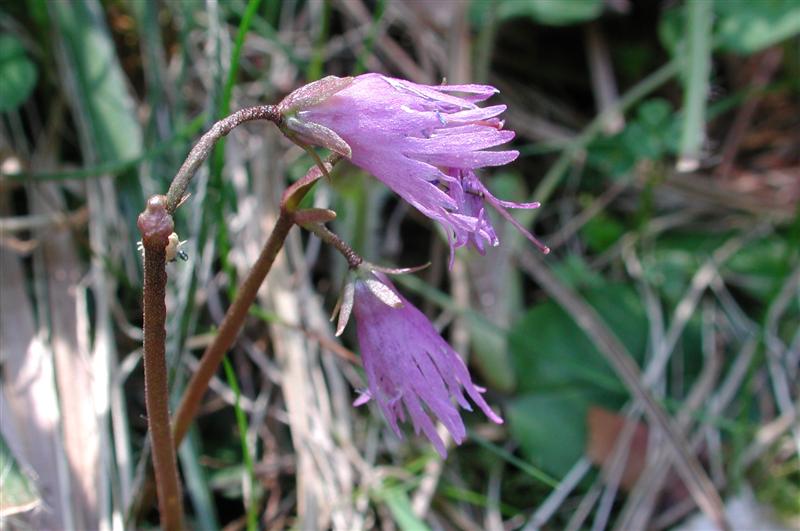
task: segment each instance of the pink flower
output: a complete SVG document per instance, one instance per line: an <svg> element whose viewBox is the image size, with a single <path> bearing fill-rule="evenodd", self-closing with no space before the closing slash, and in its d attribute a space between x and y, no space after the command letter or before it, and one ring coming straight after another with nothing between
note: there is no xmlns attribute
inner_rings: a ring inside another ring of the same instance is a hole
<svg viewBox="0 0 800 531"><path fill-rule="evenodd" d="M352 307L355 316L362 359L369 387L353 405L360 405L372 399L377 402L393 431L402 438L398 421L405 421L407 411L416 433L423 432L443 458L447 455L445 445L437 433L429 413L439 419L451 434L456 443L460 444L466 437L466 431L456 405L470 411L471 407L465 396L465 392L492 422L500 424L504 421L493 412L481 395L485 390L474 385L466 366L460 357L435 330L429 320L400 294L383 273L375 271L369 273L367 278L355 280Z"/></svg>
<svg viewBox="0 0 800 531"><path fill-rule="evenodd" d="M373 73L351 78L329 77L301 88L288 96L280 105L287 132L305 142L323 146L338 152L380 180L426 216L441 223L447 232L452 251L469 243L483 253L485 243L495 247L499 242L485 209L486 202L507 219L512 219L505 208L537 208L539 203L519 203L500 201L493 197L479 181L473 171L478 168L508 164L519 156L515 150L491 151L487 149L509 142L515 137L514 131L503 130L503 121L497 117L506 109L505 105L482 107L475 105L498 92L496 88L484 84L426 86ZM524 228L514 223L526 236L546 253L546 248Z"/></svg>

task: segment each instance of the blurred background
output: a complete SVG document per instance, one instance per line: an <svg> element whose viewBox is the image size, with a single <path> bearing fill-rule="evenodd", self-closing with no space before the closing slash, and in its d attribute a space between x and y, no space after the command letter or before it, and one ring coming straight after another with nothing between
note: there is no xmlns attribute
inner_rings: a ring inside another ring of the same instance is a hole
<svg viewBox="0 0 800 531"><path fill-rule="evenodd" d="M135 220L149 194L164 192L194 141L218 119L241 107L277 102L294 88L324 76L379 72L421 83L490 83L501 90L491 102L507 104L506 128L516 131L517 162L481 176L500 199L542 201L543 209L516 213L554 252L541 257L509 225L496 220L502 244L485 255L460 250L452 271L447 269L448 247L442 233L373 178L344 163L314 191L313 204L339 212L333 228L370 261L398 267L433 262L430 268L397 281L464 357L506 424L494 426L481 415L465 413L469 439L443 462L423 437L395 438L375 406L350 407L364 383L353 329L335 340L328 319L346 268L342 258L295 228L225 366L214 380L194 429L179 453L188 522L193 529L245 529L248 512L262 529L618 529L709 528L677 470L704 470L711 480L699 497L720 494L738 529L796 529L800 522L800 429L797 421L800 355L800 3L795 0L636 1L632 0L289 0L169 1L119 0L0 1L0 523L8 529L115 529L157 526L156 512L130 509L141 481L146 424L141 359L141 264ZM281 191L313 162L267 123L250 123L235 130L202 167L175 222L189 259L168 265L168 353L175 401L272 226Z"/></svg>

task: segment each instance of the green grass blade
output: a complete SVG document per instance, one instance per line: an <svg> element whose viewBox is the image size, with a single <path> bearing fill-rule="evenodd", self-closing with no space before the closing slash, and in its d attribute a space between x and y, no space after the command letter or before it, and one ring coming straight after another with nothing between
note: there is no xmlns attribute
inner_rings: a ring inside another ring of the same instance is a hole
<svg viewBox="0 0 800 531"><path fill-rule="evenodd" d="M367 71L367 60L372 53L380 22L384 14L387 0L378 0L375 7L372 24L363 42L363 47L357 58L356 64L351 75L358 75Z"/></svg>
<svg viewBox="0 0 800 531"><path fill-rule="evenodd" d="M393 518L398 526L403 531L424 531L430 528L414 514L410 501L406 492L401 487L395 487L384 490L381 495L383 500L389 508Z"/></svg>
<svg viewBox="0 0 800 531"><path fill-rule="evenodd" d="M247 439L248 427L246 415L240 406L240 392L235 373L227 357L222 359L227 380L235 395L235 400L234 407L241 443L243 460L250 484L249 497L247 504L247 527L248 531L256 531L258 528L258 522L256 488L257 486L253 461L248 445Z"/></svg>
<svg viewBox="0 0 800 531"><path fill-rule="evenodd" d="M171 138L149 150L140 156L127 159L121 159L113 160L75 170L68 170L49 172L37 172L33 173L23 172L2 175L3 179L19 182L26 181L51 181L85 179L94 178L109 175L116 176L139 165L143 162L162 156L176 146L183 146L189 140L195 137L206 121L206 115L199 115Z"/></svg>
<svg viewBox="0 0 800 531"><path fill-rule="evenodd" d="M211 494L205 472L199 462L199 450L195 434L191 432L181 445L178 452L185 485L191 500L196 517L193 523L201 531L213 531L220 528L215 508L214 500Z"/></svg>
<svg viewBox="0 0 800 531"><path fill-rule="evenodd" d="M683 124L680 147L680 155L677 165L678 171L692 171L698 168L700 161L700 154L705 133L706 102L709 90L709 81L712 47L712 36L711 29L713 13L713 3L709 1L694 1L688 3L686 7L688 11L687 29L688 37L687 47L688 59L684 80L684 103Z"/></svg>
<svg viewBox="0 0 800 531"><path fill-rule="evenodd" d="M558 481L540 469L480 436L470 430L469 433L469 438L481 446L490 451L528 475L550 487L555 488L559 485Z"/></svg>
<svg viewBox="0 0 800 531"><path fill-rule="evenodd" d="M322 1L319 29L314 44L311 60L306 70L306 78L309 82L322 78L326 45L329 34L331 14L331 4L329 0Z"/></svg>
<svg viewBox="0 0 800 531"><path fill-rule="evenodd" d="M230 248L229 236L225 222L225 190L222 181L222 170L224 163L225 139L221 138L217 143L211 156L211 169L209 185L209 192L219 198L221 206L215 209L205 208L205 219L211 218L217 227L217 240L219 247L219 254L222 258L223 268L231 281L229 285L229 296L234 294L236 274L235 270L227 259ZM243 44L248 31L257 12L261 0L249 0L236 36L230 59L230 67L218 106L217 117L221 119L229 114L233 90L238 75Z"/></svg>

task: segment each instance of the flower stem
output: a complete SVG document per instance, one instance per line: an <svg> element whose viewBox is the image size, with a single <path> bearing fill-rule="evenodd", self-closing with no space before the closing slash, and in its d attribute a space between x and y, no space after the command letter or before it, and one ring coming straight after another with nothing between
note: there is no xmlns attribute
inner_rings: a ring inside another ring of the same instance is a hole
<svg viewBox="0 0 800 531"><path fill-rule="evenodd" d="M242 326L249 309L255 300L259 289L270 270L274 261L295 221L296 210L305 195L322 175L321 169L315 166L310 169L305 176L291 186L284 192L281 202L280 214L273 229L258 258L239 289L235 299L226 312L217 334L212 342L206 349L195 372L188 383L173 422L173 436L176 447L180 444L194 418L211 379L219 367L225 354L232 345ZM342 157L334 153L328 157L323 164L328 172Z"/></svg>
<svg viewBox="0 0 800 531"><path fill-rule="evenodd" d="M147 418L153 455L153 464L157 489L161 527L169 531L182 529L182 496L170 427L168 403L169 396L165 349L166 332L165 328L166 314L165 295L167 278L166 273L166 248L173 226L172 218L166 211L166 197L154 196L148 200L146 210L139 216L138 225L141 232L144 252L143 327L144 335L144 369Z"/></svg>
<svg viewBox="0 0 800 531"><path fill-rule="evenodd" d="M316 166L311 168L303 178L297 181L284 191L281 201L280 215L259 257L248 274L226 314L217 334L202 356L197 369L188 383L172 425L172 445L176 450L187 432L212 377L216 372L225 354L232 344L241 328L248 311L285 240L291 228L296 222L297 209L304 196L323 175L321 169ZM136 522L140 513L151 505L153 496L152 479L148 468L144 473L142 484L130 506L128 522ZM198 147L206 143L202 138L195 147L173 183L172 190L179 179L189 179L199 163L193 166L193 170L184 170L193 153L203 151ZM326 171L331 171L334 165L342 158L333 152L324 162ZM211 144L205 148L205 157L210 152ZM171 233L172 225L171 216L167 216ZM160 344L163 351L165 339L162 335ZM181 197L181 191L174 193L173 197ZM158 196L164 198L164 205L168 205L164 196Z"/></svg>
<svg viewBox="0 0 800 531"><path fill-rule="evenodd" d="M213 127L201 137L192 149L175 176L167 193L167 210L171 215L182 201L191 179L197 170L210 154L217 141L237 126L247 121L260 120L267 120L279 125L281 121L281 116L276 105L263 105L242 109L215 123Z"/></svg>
<svg viewBox="0 0 800 531"><path fill-rule="evenodd" d="M239 289L236 297L226 313L213 341L206 349L195 372L188 383L174 419L173 434L175 445L179 445L186 433L197 411L211 379L216 372L226 352L230 348L239 332L249 309L255 300L257 293L294 223L292 213L282 210L274 228L255 263Z"/></svg>
<svg viewBox="0 0 800 531"><path fill-rule="evenodd" d="M318 236L321 240L330 245L340 252L347 261L350 269L355 269L364 261L362 257L357 254L349 244L348 244L337 235L331 231L321 223L315 222L311 223L303 224L302 227L307 230Z"/></svg>

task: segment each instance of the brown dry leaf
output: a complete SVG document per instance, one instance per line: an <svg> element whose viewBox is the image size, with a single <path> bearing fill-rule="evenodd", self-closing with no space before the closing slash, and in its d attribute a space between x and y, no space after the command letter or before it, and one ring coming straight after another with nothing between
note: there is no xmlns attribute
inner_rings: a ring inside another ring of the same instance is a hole
<svg viewBox="0 0 800 531"><path fill-rule="evenodd" d="M603 466L612 458L618 437L626 422L626 418L608 410L593 405L587 413L587 422L589 434L586 453L592 462L598 466ZM645 468L646 464L648 437L648 427L642 423L637 422L630 446L627 452L628 457L620 482L621 487L627 492L632 488Z"/></svg>
<svg viewBox="0 0 800 531"><path fill-rule="evenodd" d="M613 457L615 447L626 422L626 417L597 406L592 406L587 413L587 421L589 437L586 452L592 463L598 466L605 466ZM626 452L627 460L620 481L621 488L626 492L630 492L642 475L647 467L647 456L649 440L649 427L644 423L636 422L630 445ZM669 503L678 503L688 498L689 493L683 482L672 469L663 484L664 501L669 500Z"/></svg>

